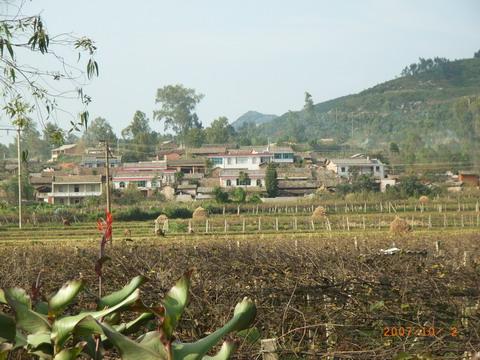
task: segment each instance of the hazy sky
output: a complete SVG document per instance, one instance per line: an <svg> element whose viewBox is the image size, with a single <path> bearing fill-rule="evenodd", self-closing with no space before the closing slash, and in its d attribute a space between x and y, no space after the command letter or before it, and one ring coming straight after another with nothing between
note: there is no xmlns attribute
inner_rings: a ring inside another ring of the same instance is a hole
<svg viewBox="0 0 480 360"><path fill-rule="evenodd" d="M156 89L165 85L180 83L206 95L198 108L199 117L206 126L216 117L224 115L232 121L248 110L277 114L301 108L305 91L310 91L316 103L362 90L397 76L404 66L418 59L439 56L452 59L470 57L480 48L480 0L359 0L341 1L299 0L295 1L263 0L222 1L218 0L136 1L111 0L95 1L34 0L27 3L25 12L41 10L50 33L73 32L90 36L97 42L101 75L86 90L94 98L90 108L92 118L99 116L106 117L118 133L130 122L135 111L140 109L152 117ZM157 123L153 127L160 130L164 127Z"/></svg>

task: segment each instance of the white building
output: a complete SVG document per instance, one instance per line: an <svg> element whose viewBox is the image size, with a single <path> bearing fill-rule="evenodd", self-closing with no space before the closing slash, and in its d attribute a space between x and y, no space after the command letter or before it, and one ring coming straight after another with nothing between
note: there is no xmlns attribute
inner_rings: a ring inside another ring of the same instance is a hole
<svg viewBox="0 0 480 360"><path fill-rule="evenodd" d="M220 186L225 188L238 187L245 187L249 188L254 187L260 188L265 187L265 170L261 169L257 170L225 169L220 172L219 176L220 182ZM246 179L242 180L242 172L246 174Z"/></svg>
<svg viewBox="0 0 480 360"><path fill-rule="evenodd" d="M84 175L72 175L70 176L55 176L52 181L52 191L48 193L47 202L54 204L63 204L68 205L79 204L87 197L102 196L102 176Z"/></svg>
<svg viewBox="0 0 480 360"><path fill-rule="evenodd" d="M55 148L51 150L51 160L49 161L56 161L60 155L78 155L78 148L77 144L66 144L59 147Z"/></svg>
<svg viewBox="0 0 480 360"><path fill-rule="evenodd" d="M385 178L385 166L380 160L376 159L372 159L368 158L354 158L336 159L332 159L328 160L326 168L332 171L338 175L347 178L352 176L353 174L374 176L374 178L381 179Z"/></svg>
<svg viewBox="0 0 480 360"><path fill-rule="evenodd" d="M260 165L268 162L283 163L293 163L294 159L294 151L289 147L282 147L266 145L264 146L246 146L239 149L231 149L224 153L213 154L208 156L213 165L222 169L241 169L256 170L260 169Z"/></svg>

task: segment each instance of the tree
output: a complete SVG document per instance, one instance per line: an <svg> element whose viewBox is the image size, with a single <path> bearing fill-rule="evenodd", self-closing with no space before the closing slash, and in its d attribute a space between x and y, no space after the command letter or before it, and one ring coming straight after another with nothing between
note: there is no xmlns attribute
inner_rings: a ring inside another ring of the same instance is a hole
<svg viewBox="0 0 480 360"><path fill-rule="evenodd" d="M278 194L278 183L276 167L273 163L269 163L267 167L265 181L266 190L269 197L276 197Z"/></svg>
<svg viewBox="0 0 480 360"><path fill-rule="evenodd" d="M480 50L478 50L478 51L474 53L474 58L480 58Z"/></svg>
<svg viewBox="0 0 480 360"><path fill-rule="evenodd" d="M191 147L199 147L204 143L205 139L205 134L204 130L200 127L196 127L189 129L186 134L184 141L184 144Z"/></svg>
<svg viewBox="0 0 480 360"><path fill-rule="evenodd" d="M69 33L61 34L50 34L46 27L42 17L38 15L24 15L23 6L24 2L19 2L19 6L6 6L6 13L0 14L0 80L2 87L1 107L15 126L24 127L33 113L39 119L41 124L55 118L62 108L61 103L75 94L83 105L83 109L77 116L73 115L71 120L72 130L82 126L86 127L88 122L88 113L86 108L92 99L83 92L83 86L94 76L98 76L98 65L95 59L96 47L93 41L85 37L77 37ZM78 66L70 64L82 60L82 54L87 54L86 71L81 70ZM59 131L55 137L64 136ZM42 68L39 64L49 64ZM62 116L69 112L61 111Z"/></svg>
<svg viewBox="0 0 480 360"><path fill-rule="evenodd" d="M229 199L229 194L221 189L219 186L215 187L213 192L215 197L216 202L221 203L227 203Z"/></svg>
<svg viewBox="0 0 480 360"><path fill-rule="evenodd" d="M47 159L51 156L50 150L51 150L49 143L43 139L39 131L37 130L36 125L33 121L29 120L24 122L22 127L23 127L20 138L20 143L22 151L22 156L26 162L28 158ZM14 141L16 149L17 142L16 137Z"/></svg>
<svg viewBox="0 0 480 360"><path fill-rule="evenodd" d="M65 140L65 133L63 129L58 126L58 125L51 122L47 122L44 127L43 132L43 138L47 143L55 146L59 146L63 144Z"/></svg>
<svg viewBox="0 0 480 360"><path fill-rule="evenodd" d="M393 142L391 142L389 146L389 149L391 153L395 153L398 154L400 150L399 151L399 147L397 143Z"/></svg>
<svg viewBox="0 0 480 360"><path fill-rule="evenodd" d="M244 172L245 171L240 171L239 173L238 184L240 185L244 185L246 191L247 185L251 184L250 183L250 179L248 173Z"/></svg>
<svg viewBox="0 0 480 360"><path fill-rule="evenodd" d="M9 204L16 205L18 204L18 176L15 176L1 183L0 182L0 187L6 195L6 199ZM34 189L30 184L26 175L22 177L21 182L22 200L33 200Z"/></svg>
<svg viewBox="0 0 480 360"><path fill-rule="evenodd" d="M230 125L226 117L223 116L216 119L212 122L210 126L205 129L206 139L207 143L212 144L223 144L227 143L234 138L235 134L235 130L232 125Z"/></svg>
<svg viewBox="0 0 480 360"><path fill-rule="evenodd" d="M180 84L175 85L169 85L157 90L155 103L160 105L160 109L154 111L154 118L159 121L164 120L166 130L171 128L176 134L184 145L189 130L193 128L199 128L201 124L195 111L196 106L203 98L204 94L197 94L195 90L187 88Z"/></svg>
<svg viewBox="0 0 480 360"><path fill-rule="evenodd" d="M116 144L117 138L111 126L105 118L97 117L86 130L83 137L86 146L91 147L98 146L99 142L105 140L110 144Z"/></svg>
<svg viewBox="0 0 480 360"><path fill-rule="evenodd" d="M152 131L149 125L149 120L145 113L137 110L130 125L123 129L121 133L125 143L126 150L124 153L124 157L128 159L128 161L136 161L145 160L149 155L152 156L155 154L155 148L157 143L158 135L157 133Z"/></svg>
<svg viewBox="0 0 480 360"><path fill-rule="evenodd" d="M238 187L233 190L232 195L233 201L239 203L244 203L246 199L246 191L242 188Z"/></svg>

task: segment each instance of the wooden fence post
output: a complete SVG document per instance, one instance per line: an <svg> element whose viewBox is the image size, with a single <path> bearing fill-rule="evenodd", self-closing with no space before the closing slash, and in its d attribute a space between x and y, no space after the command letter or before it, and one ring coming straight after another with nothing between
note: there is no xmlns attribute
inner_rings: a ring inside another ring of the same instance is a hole
<svg viewBox="0 0 480 360"><path fill-rule="evenodd" d="M278 233L279 228L278 221L278 217L276 217L275 220L275 229Z"/></svg>
<svg viewBox="0 0 480 360"><path fill-rule="evenodd" d="M297 219L295 216L294 221L294 231L297 231Z"/></svg>
<svg viewBox="0 0 480 360"><path fill-rule="evenodd" d="M225 217L224 222L224 232L226 233L228 229L227 219Z"/></svg>
<svg viewBox="0 0 480 360"><path fill-rule="evenodd" d="M205 233L208 233L209 229L209 223L208 219L206 219L205 226Z"/></svg>
<svg viewBox="0 0 480 360"><path fill-rule="evenodd" d="M261 229L261 217L259 217L258 220L258 230L260 233Z"/></svg>
<svg viewBox="0 0 480 360"><path fill-rule="evenodd" d="M192 223L191 219L189 219L188 224L188 233L192 233L193 232Z"/></svg>
<svg viewBox="0 0 480 360"><path fill-rule="evenodd" d="M246 226L245 219L246 218L243 218L242 227L242 232L245 233Z"/></svg>
<svg viewBox="0 0 480 360"><path fill-rule="evenodd" d="M312 218L311 223L312 231L315 231L315 224L313 219Z"/></svg>
<svg viewBox="0 0 480 360"><path fill-rule="evenodd" d="M237 209L237 216L240 215L240 207L238 204Z"/></svg>

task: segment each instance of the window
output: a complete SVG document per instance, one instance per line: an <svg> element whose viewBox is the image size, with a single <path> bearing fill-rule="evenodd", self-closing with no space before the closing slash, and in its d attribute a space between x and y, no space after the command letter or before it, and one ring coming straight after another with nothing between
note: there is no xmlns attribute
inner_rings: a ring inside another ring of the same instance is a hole
<svg viewBox="0 0 480 360"><path fill-rule="evenodd" d="M137 181L137 186L140 187L146 187L146 181Z"/></svg>
<svg viewBox="0 0 480 360"><path fill-rule="evenodd" d="M346 168L345 167L341 167L341 171L342 173L346 171Z"/></svg>
<svg viewBox="0 0 480 360"><path fill-rule="evenodd" d="M222 165L223 163L223 158L211 158L212 163L215 165Z"/></svg>
<svg viewBox="0 0 480 360"><path fill-rule="evenodd" d="M255 164L257 163L258 159L257 157L253 157L252 159L252 163Z"/></svg>
<svg viewBox="0 0 480 360"><path fill-rule="evenodd" d="M293 153L283 153L282 156L283 159L293 159Z"/></svg>
<svg viewBox="0 0 480 360"><path fill-rule="evenodd" d="M269 157L261 157L260 160L261 163L266 163L270 162L271 158Z"/></svg>
<svg viewBox="0 0 480 360"><path fill-rule="evenodd" d="M261 187L262 186L262 182L261 179L257 179L256 182L256 186Z"/></svg>
<svg viewBox="0 0 480 360"><path fill-rule="evenodd" d="M252 179L248 178L242 181L239 179L236 180L237 185L244 185L248 186L251 185L251 180Z"/></svg>
<svg viewBox="0 0 480 360"><path fill-rule="evenodd" d="M282 154L280 153L275 153L274 155L274 159L282 159Z"/></svg>
<svg viewBox="0 0 480 360"><path fill-rule="evenodd" d="M236 164L247 164L248 162L248 158L246 157L237 157L236 160Z"/></svg>
<svg viewBox="0 0 480 360"><path fill-rule="evenodd" d="M74 185L74 192L80 192L80 186L78 185Z"/></svg>
<svg viewBox="0 0 480 360"><path fill-rule="evenodd" d="M375 166L375 171L378 172L380 171L380 166Z"/></svg>
<svg viewBox="0 0 480 360"><path fill-rule="evenodd" d="M123 181L119 183L119 188L123 188L121 189L125 188L125 181L124 183Z"/></svg>
<svg viewBox="0 0 480 360"><path fill-rule="evenodd" d="M227 159L227 164L231 165L232 163L232 159L233 158L229 157Z"/></svg>
<svg viewBox="0 0 480 360"><path fill-rule="evenodd" d="M231 186L231 180L226 180L226 186Z"/></svg>

